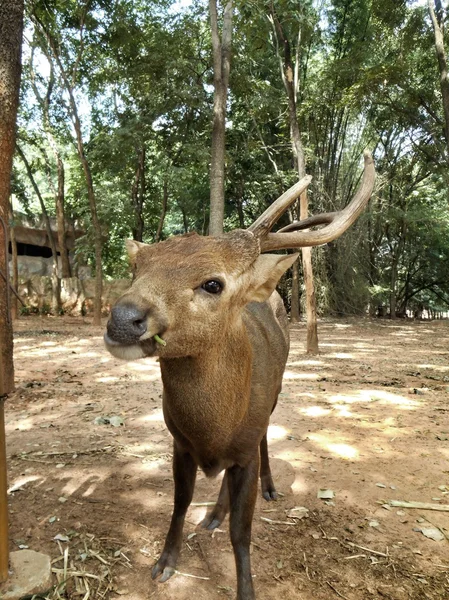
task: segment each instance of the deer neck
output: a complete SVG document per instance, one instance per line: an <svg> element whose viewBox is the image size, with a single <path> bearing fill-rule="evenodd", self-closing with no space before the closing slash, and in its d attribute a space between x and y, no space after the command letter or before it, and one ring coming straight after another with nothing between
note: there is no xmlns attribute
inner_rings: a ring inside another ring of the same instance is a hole
<svg viewBox="0 0 449 600"><path fill-rule="evenodd" d="M227 332L226 336L205 347L203 352L196 356L170 359L160 359L161 373L164 386L164 410L180 431L190 439L208 437L226 442L225 438L243 422L248 410L250 396L252 364L252 349L248 334L244 325L238 326Z"/></svg>

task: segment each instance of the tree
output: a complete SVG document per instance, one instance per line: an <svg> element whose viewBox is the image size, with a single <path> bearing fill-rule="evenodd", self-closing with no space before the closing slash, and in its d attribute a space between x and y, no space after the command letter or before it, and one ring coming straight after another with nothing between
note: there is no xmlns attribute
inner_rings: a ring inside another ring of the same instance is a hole
<svg viewBox="0 0 449 600"><path fill-rule="evenodd" d="M301 136L297 112L297 96L299 81L299 69L300 35L298 35L296 65L293 60L290 41L284 30L274 7L275 3L271 2L271 16L277 49L282 50L281 67L281 72L284 85L287 96L290 133L293 154L299 179L303 178L306 174L305 165L305 154ZM313 276L311 248L302 248L302 259L304 280L306 292L307 338L306 346L308 353L318 354L318 343L316 301ZM299 219L306 219L308 215L308 209L307 192L303 192L300 199ZM294 296L296 301L300 290L292 289L292 306ZM292 317L296 320L297 314Z"/></svg>
<svg viewBox="0 0 449 600"><path fill-rule="evenodd" d="M443 9L441 0L434 0L434 7L432 0L428 0L429 13L431 18L435 37L435 47L440 75L440 87L441 91L445 125L445 136L447 148L447 160L449 164L449 77L444 40L444 28Z"/></svg>
<svg viewBox="0 0 449 600"><path fill-rule="evenodd" d="M210 175L210 210L209 231L210 235L218 235L223 232L225 180L225 140L226 110L230 69L232 32L233 1L227 0L224 9L221 41L219 32L217 8L217 0L209 0L212 46L213 52L214 94L214 107Z"/></svg>
<svg viewBox="0 0 449 600"><path fill-rule="evenodd" d="M86 25L86 21L90 4L76 6L75 13L72 17L77 26L78 41L74 44L75 56L71 61L66 54L67 62L64 61L64 52L57 27L55 23L46 24L35 9L33 15L34 21L45 37L50 51L57 66L66 92L69 98L69 112L75 133L77 151L82 167L85 179L92 223L95 253L95 292L93 325L101 325L102 279L102 248L103 244L101 224L98 215L97 202L92 173L86 151L76 93L76 87L78 83L80 64L84 57L85 44L84 40Z"/></svg>
<svg viewBox="0 0 449 600"><path fill-rule="evenodd" d="M0 227L0 267L4 277L0 276L0 583L6 581L8 574L8 532L6 482L6 462L4 416L4 397L14 390L14 374L12 324L9 304L8 255L8 232L10 183L13 157L15 148L16 125L21 73L21 50L23 23L23 0L4 0L0 5L0 216L3 227Z"/></svg>

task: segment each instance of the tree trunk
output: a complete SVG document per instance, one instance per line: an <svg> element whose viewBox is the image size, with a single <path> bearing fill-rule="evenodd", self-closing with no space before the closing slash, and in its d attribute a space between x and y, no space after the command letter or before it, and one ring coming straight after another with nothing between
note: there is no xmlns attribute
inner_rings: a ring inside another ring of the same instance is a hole
<svg viewBox="0 0 449 600"><path fill-rule="evenodd" d="M292 278L291 297L290 316L290 320L292 323L296 323L300 321L300 299L299 266L298 261L295 261L292 267Z"/></svg>
<svg viewBox="0 0 449 600"><path fill-rule="evenodd" d="M92 176L89 163L86 157L78 109L74 93L74 85L71 81L62 63L58 47L53 38L35 13L32 14L34 18L41 28L48 41L50 48L59 70L66 90L69 97L69 102L72 121L75 131L77 152L82 165L86 183L91 216L92 226L94 233L95 265L95 287L94 310L93 325L97 326L101 325L102 281L102 234L97 209L97 205ZM81 29L81 38L84 25L84 19L86 15L85 12L82 16ZM76 68L75 67L72 79L75 81ZM87 12L89 4L87 4L84 9ZM80 44L80 52L82 52L83 44ZM77 66L80 55L75 63Z"/></svg>
<svg viewBox="0 0 449 600"><path fill-rule="evenodd" d="M14 219L13 215L12 204L10 207L10 241L11 245L12 265L12 284L15 290L18 291L18 262L17 245L15 235ZM18 300L15 294L10 294L11 300L11 316L13 320L17 320L19 317Z"/></svg>
<svg viewBox="0 0 449 600"><path fill-rule="evenodd" d="M390 308L390 317L392 320L396 319L396 290L397 272L397 268L398 264L396 256L393 256L391 268L390 283L390 302L389 300Z"/></svg>
<svg viewBox="0 0 449 600"><path fill-rule="evenodd" d="M155 238L155 242L159 242L162 232L168 205L168 182L166 177L163 184L163 198L162 209Z"/></svg>
<svg viewBox="0 0 449 600"><path fill-rule="evenodd" d="M16 135L16 120L18 104L21 70L21 46L23 22L23 2L19 0L3 0L0 4L0 155L0 216L8 229L9 216L10 182ZM0 275L0 397L13 391L14 383L12 325L8 310L9 304L9 282L5 282ZM0 268L6 275L9 258L3 230L0 226ZM0 575L0 581L4 575L3 571Z"/></svg>
<svg viewBox="0 0 449 600"><path fill-rule="evenodd" d="M445 135L447 150L447 160L449 163L449 87L448 68L444 44L443 27L443 22L441 18L439 18L440 10L437 15L434 9L433 0L428 0L428 6L433 26L435 39L435 45L440 75L440 85L442 96L445 125Z"/></svg>
<svg viewBox="0 0 449 600"><path fill-rule="evenodd" d="M4 397L14 391L13 337L12 322L9 310L8 249L8 225L11 171L15 145L17 111L18 107L21 71L21 49L23 25L23 0L3 0L0 4L0 170L0 216L5 227L0 227L0 268L5 275L6 281L0 276L0 583L7 581L9 556L8 548L7 479L5 442Z"/></svg>
<svg viewBox="0 0 449 600"><path fill-rule="evenodd" d="M228 0L224 9L223 25L221 42L218 27L217 0L209 0L213 55L214 81L214 105L210 173L210 207L209 230L210 235L219 235L223 232L224 210L225 175L225 133L226 111L230 67L231 51L233 7L233 0Z"/></svg>
<svg viewBox="0 0 449 600"><path fill-rule="evenodd" d="M57 249L47 210L41 194L36 182L30 165L25 155L19 146L17 146L17 150L25 166L29 178L33 188L38 198L41 208L48 238L53 257L52 282L52 288L53 292L52 297L53 302L52 307L54 314L59 314L61 309L60 284Z"/></svg>
<svg viewBox="0 0 449 600"><path fill-rule="evenodd" d="M63 162L59 155L57 156L58 187L57 194L55 200L58 240L61 263L60 276L62 278L67 278L71 277L71 267L69 259L69 254L67 248L66 239L67 235L66 228L65 209L64 205L65 201L65 172Z"/></svg>
<svg viewBox="0 0 449 600"><path fill-rule="evenodd" d="M281 24L278 19L272 1L271 12L278 46L283 48L283 61L281 65L281 71L288 100L289 122L293 155L300 180L305 176L305 157L297 115L296 98L296 83L294 75L295 71L292 60L290 43L284 32ZM311 255L311 248L302 248L302 259L306 297L307 333L307 353L316 354L318 350L318 338L317 329L316 306ZM300 200L300 220L308 217L308 207L307 194L305 191Z"/></svg>
<svg viewBox="0 0 449 600"><path fill-rule="evenodd" d="M135 224L132 231L134 240L141 242L143 241L144 226L143 209L145 194L145 162L146 150L144 145L139 154L138 165L136 171L132 188L132 200L135 216Z"/></svg>
<svg viewBox="0 0 449 600"><path fill-rule="evenodd" d="M316 300L312 266L311 251L311 247L304 247L302 251L303 272L306 294L307 333L307 353L313 354L317 354L319 350L318 345L317 325ZM300 220L306 219L308 215L308 207L307 190L300 196Z"/></svg>
<svg viewBox="0 0 449 600"><path fill-rule="evenodd" d="M66 244L66 229L65 210L64 206L65 200L65 172L64 165L59 148L53 133L53 128L50 119L50 108L52 93L55 81L54 74L54 66L50 55L45 53L50 65L50 73L45 98L40 93L36 81L33 62L34 50L33 45L30 63L31 79L31 83L34 93L42 111L43 121L47 139L57 164L57 174L58 184L56 190L53 184L49 173L50 184L54 192L56 213L58 243L61 263L60 277L66 278L71 277L71 269L68 252ZM47 153L43 152L45 157Z"/></svg>

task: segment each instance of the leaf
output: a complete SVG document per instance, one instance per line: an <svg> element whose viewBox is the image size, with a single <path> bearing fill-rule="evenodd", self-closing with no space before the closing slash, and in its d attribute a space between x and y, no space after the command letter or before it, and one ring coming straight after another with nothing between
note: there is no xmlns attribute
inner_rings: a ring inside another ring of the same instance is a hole
<svg viewBox="0 0 449 600"><path fill-rule="evenodd" d="M70 541L70 538L66 535L62 534L58 534L53 538L55 541L68 542Z"/></svg>
<svg viewBox="0 0 449 600"><path fill-rule="evenodd" d="M319 489L317 496L318 499L329 500L334 498L335 494L333 490L327 489Z"/></svg>
<svg viewBox="0 0 449 600"><path fill-rule="evenodd" d="M425 537L429 538L435 541L443 541L445 538L444 534L437 528L432 526L433 527L423 527L422 526L421 531Z"/></svg>

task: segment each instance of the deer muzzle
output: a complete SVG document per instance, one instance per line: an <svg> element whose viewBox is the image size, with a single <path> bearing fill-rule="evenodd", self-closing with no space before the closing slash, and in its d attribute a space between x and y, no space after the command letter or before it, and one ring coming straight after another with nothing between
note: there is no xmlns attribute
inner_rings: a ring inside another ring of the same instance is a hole
<svg viewBox="0 0 449 600"><path fill-rule="evenodd" d="M123 345L133 345L138 343L140 339L147 331L147 312L141 309L135 305L127 302L122 304L116 304L111 312L110 318L107 324L107 336L112 343Z"/></svg>

